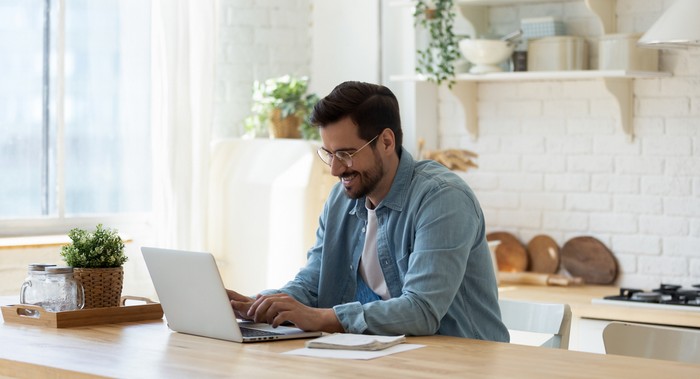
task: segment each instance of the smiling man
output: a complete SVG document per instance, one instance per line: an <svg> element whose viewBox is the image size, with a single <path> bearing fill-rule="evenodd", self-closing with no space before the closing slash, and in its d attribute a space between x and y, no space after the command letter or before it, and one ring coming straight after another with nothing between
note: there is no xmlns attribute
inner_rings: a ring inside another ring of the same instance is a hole
<svg viewBox="0 0 700 379"><path fill-rule="evenodd" d="M331 191L319 220L316 243L309 251L307 265L281 289L264 291L252 299L229 290L232 306L239 317L277 325L290 321L305 330L391 335L447 335L508 342L509 335L500 318L496 281L486 239L483 213L473 192L461 178L434 161L416 161L402 146L402 133L397 99L387 87L361 82L346 82L339 85L315 106L311 121L320 128L322 144L317 153L340 181Z"/></svg>

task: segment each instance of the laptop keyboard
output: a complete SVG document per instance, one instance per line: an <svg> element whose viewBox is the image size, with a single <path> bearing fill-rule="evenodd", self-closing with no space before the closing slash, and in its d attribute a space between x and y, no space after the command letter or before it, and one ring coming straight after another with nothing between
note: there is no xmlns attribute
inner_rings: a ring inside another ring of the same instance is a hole
<svg viewBox="0 0 700 379"><path fill-rule="evenodd" d="M254 337L267 336L284 335L281 333L279 333L268 331L243 327L240 327L241 333L243 337Z"/></svg>

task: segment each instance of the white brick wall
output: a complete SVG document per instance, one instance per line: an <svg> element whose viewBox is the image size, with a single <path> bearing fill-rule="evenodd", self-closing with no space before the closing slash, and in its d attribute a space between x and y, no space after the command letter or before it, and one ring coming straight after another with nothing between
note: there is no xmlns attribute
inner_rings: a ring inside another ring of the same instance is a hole
<svg viewBox="0 0 700 379"><path fill-rule="evenodd" d="M454 147L459 140L460 146L479 153L479 168L464 175L477 194L484 209L489 231L504 230L515 232L525 244L536 234L548 233L562 245L571 237L590 234L602 240L615 254L620 266L619 285L652 288L663 282L687 285L700 283L700 73L700 49L674 51L664 50L660 53L660 69L673 73L671 78L634 80L634 114L635 141L629 142L618 125L614 102L598 81L480 83L478 93L480 138L473 142L464 128L463 111L446 88L441 88L440 127L442 147ZM566 22L568 31L594 40L601 33L594 18L581 1L514 7L492 7L491 20L498 34L514 30L520 17L559 16ZM619 32L644 32L673 1L656 0L617 0L617 24Z"/></svg>
<svg viewBox="0 0 700 379"><path fill-rule="evenodd" d="M216 70L217 79L215 105L214 137L234 137L242 134L242 120L249 114L253 81L287 74L302 75L310 75L311 49L311 0L219 0L219 22L218 43L220 47Z"/></svg>
<svg viewBox="0 0 700 379"><path fill-rule="evenodd" d="M516 232L525 244L536 234L548 233L562 245L571 237L590 234L602 240L616 255L621 272L618 284L651 288L661 281L686 285L700 283L700 75L700 49L674 51L665 50L660 53L660 68L673 74L671 78L634 80L634 127L636 138L631 144L618 126L614 101L598 81L556 81L479 84L478 103L480 138L474 142L464 128L464 111L446 89L441 89L439 133L442 147L463 147L479 153L479 168L463 175L477 193L484 210L489 230L505 230ZM235 136L241 133L240 123L249 111L251 85L254 80L286 74L310 74L311 40L310 29L312 0L220 0L220 54L218 59L215 136ZM595 64L595 38L601 34L596 20L581 1L514 7L493 7L491 16L495 31L502 34L514 30L520 17L558 16L565 20L569 33L584 36L592 43L591 60ZM674 0L617 0L617 27L620 32L644 32Z"/></svg>

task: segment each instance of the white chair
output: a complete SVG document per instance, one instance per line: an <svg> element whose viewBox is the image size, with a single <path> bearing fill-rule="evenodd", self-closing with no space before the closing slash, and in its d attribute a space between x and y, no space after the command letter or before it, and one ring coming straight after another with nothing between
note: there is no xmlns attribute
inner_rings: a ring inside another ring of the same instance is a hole
<svg viewBox="0 0 700 379"><path fill-rule="evenodd" d="M568 304L537 303L500 299L499 303L503 322L511 333L511 343L555 348L568 349L571 324L571 310ZM528 332L518 334L516 339L516 332Z"/></svg>
<svg viewBox="0 0 700 379"><path fill-rule="evenodd" d="M610 322L603 331L603 338L606 354L611 354L694 363L700 363L700 329L694 329L619 322Z"/></svg>

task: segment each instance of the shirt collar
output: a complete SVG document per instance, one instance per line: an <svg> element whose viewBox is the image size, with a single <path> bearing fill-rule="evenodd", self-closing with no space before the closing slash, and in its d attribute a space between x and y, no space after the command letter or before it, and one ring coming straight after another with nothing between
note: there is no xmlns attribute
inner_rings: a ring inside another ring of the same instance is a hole
<svg viewBox="0 0 700 379"><path fill-rule="evenodd" d="M375 209L375 210L385 206L394 210L401 211L408 195L409 187L412 179L415 160L406 149L402 147L402 151L397 171L389 191L386 196ZM355 206L351 213L366 213L365 203L366 197L356 200Z"/></svg>

